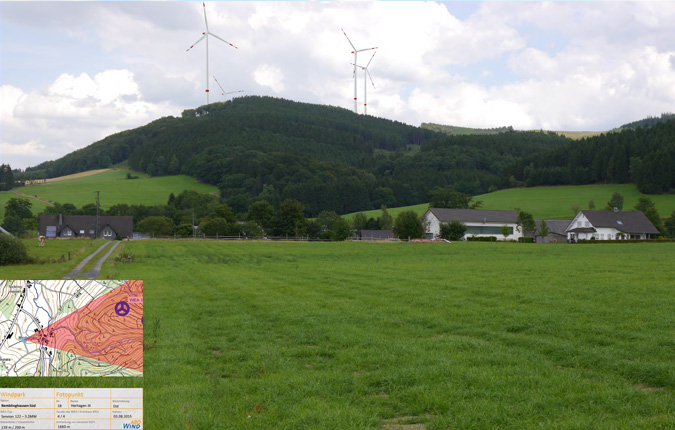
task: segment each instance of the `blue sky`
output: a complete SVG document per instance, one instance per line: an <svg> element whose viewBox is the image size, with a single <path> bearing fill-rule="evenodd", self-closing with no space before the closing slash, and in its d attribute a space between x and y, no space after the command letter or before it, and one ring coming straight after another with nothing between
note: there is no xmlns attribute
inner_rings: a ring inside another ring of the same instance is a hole
<svg viewBox="0 0 675 430"><path fill-rule="evenodd" d="M210 39L210 71L227 91L244 90L245 94L274 96L353 109L352 53L341 27L358 48L379 46L370 70L376 88L368 87L368 114L417 125L427 122L473 127L513 126L518 129L606 130L637 119L675 110L675 40L672 36L675 2L337 2L211 2L206 3L210 31L240 47L236 50L214 39ZM205 43L185 52L204 32L203 2L4 2L0 2L0 150L3 162L22 168L61 156L118 131L138 127L162 116L173 115L205 103ZM363 112L363 78L357 74L359 114ZM223 100L215 82L210 77L211 102Z"/></svg>

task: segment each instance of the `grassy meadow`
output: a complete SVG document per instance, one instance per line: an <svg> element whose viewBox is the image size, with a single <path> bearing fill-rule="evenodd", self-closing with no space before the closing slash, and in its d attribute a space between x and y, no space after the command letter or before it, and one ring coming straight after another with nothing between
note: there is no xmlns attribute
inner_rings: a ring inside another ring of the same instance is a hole
<svg viewBox="0 0 675 430"><path fill-rule="evenodd" d="M618 192L624 196L624 203L623 210L632 210L641 195L634 184L611 184L605 185L557 186L507 189L476 196L472 200L483 202L481 209L502 210L513 210L517 208L532 213L536 219L570 219L574 217L573 205L578 205L583 209L588 209L588 201L594 201L597 210L604 209L613 192ZM655 205L662 218L669 217L675 209L675 194L667 195L648 195ZM387 209L389 213L395 218L398 213L404 210L413 210L420 215L424 214L428 208L428 203L411 206ZM364 211L367 217L378 218L381 214L381 209L369 211ZM348 214L349 219L356 214Z"/></svg>
<svg viewBox="0 0 675 430"><path fill-rule="evenodd" d="M63 385L144 386L146 429L435 429L458 428L488 429L559 428L653 429L675 427L675 345L674 244L539 245L504 243L407 244L403 243L297 243L293 242L146 241L123 242L115 253L133 256L133 263L106 263L102 276L112 279L144 279L146 328L143 378L63 379ZM5 386L38 386L47 382L28 378L4 379ZM18 277L48 278L37 268L29 268Z"/></svg>
<svg viewBox="0 0 675 430"><path fill-rule="evenodd" d="M120 203L153 205L166 204L170 192L177 194L184 190L193 190L203 193L218 192L217 187L210 185L196 182L194 178L183 175L156 177L150 177L143 173L123 169L115 169L89 176L22 187L17 190L25 194L38 196L54 202L65 203L72 203L78 207L95 202L96 195L93 191L100 190L100 200L102 209L107 209L112 205ZM126 179L127 172L140 178L131 180Z"/></svg>

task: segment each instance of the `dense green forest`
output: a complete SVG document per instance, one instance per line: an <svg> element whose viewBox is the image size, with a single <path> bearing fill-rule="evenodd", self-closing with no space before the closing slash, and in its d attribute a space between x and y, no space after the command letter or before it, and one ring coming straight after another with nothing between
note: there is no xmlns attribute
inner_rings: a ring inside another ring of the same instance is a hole
<svg viewBox="0 0 675 430"><path fill-rule="evenodd" d="M657 124L662 122L666 122L670 120L675 119L675 114L671 113L663 113L658 117L654 116L650 116L646 118L636 121L625 124L620 127L615 131L626 129L634 129L640 127L651 127Z"/></svg>
<svg viewBox="0 0 675 430"><path fill-rule="evenodd" d="M47 162L27 170L26 175L58 176L96 168L104 168L128 159L129 167L155 175L183 173L219 187L222 197L236 212L245 211L253 201L266 200L276 206L287 198L297 199L303 204L307 215L314 216L324 210L345 213L388 206L408 205L426 201L429 190L436 186L451 187L470 194L478 194L500 186L500 169L519 158L566 143L568 139L541 133L510 132L505 136L448 136L402 123L374 117L354 114L346 109L295 102L267 97L243 97L234 102L218 103L183 112L182 118L168 117L157 120L145 126L113 135L55 161Z"/></svg>
<svg viewBox="0 0 675 430"><path fill-rule="evenodd" d="M505 168L502 174L502 185L506 186L514 180L524 182L527 186L548 185L577 185L595 183L635 183L642 193L651 194L671 192L675 187L675 118L665 122L659 122L650 127L627 128L619 132L614 132L579 140L546 152L526 157Z"/></svg>
<svg viewBox="0 0 675 430"><path fill-rule="evenodd" d="M303 103L268 97L249 96L184 111L181 117L164 117L139 128L115 134L57 160L26 169L22 178L59 176L97 168L105 168L124 161L132 168L156 176L182 173L219 187L224 201L237 213L244 212L255 201L266 200L276 207L285 199L296 199L302 203L306 215L315 216L323 210L346 213L379 208L418 204L429 200L429 192L438 186L473 195L507 187L558 184L584 184L594 182L636 182L643 192L666 192L673 187L672 151L674 122L658 124L650 129L627 130L574 142L553 132L500 130L494 135L450 135L385 119L355 114L347 109Z"/></svg>

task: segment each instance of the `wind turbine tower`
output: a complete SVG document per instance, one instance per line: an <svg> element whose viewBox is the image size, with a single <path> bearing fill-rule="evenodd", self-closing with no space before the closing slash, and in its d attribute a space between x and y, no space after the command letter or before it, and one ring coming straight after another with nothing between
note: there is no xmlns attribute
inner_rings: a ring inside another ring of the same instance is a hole
<svg viewBox="0 0 675 430"><path fill-rule="evenodd" d="M206 30L198 40L191 46L186 50L186 52L193 48L197 44L204 39L206 39L206 100L206 104L209 104L209 78L208 80L209 72L209 50L208 52L209 44L209 36L212 36L233 47L238 50L236 46L213 33L209 31L207 18L205 10L205 4L203 1L204 14Z"/></svg>
<svg viewBox="0 0 675 430"><path fill-rule="evenodd" d="M356 75L357 54L360 52L377 49L377 47L363 49L357 50L351 41L348 37L342 28L343 33L354 50L352 52L354 55L354 74L353 72L354 78L354 112L357 113L357 73Z"/></svg>
<svg viewBox="0 0 675 430"><path fill-rule="evenodd" d="M220 88L222 92L222 95L225 96L231 94L244 92L244 90L235 91L229 92L225 92L225 91L221 85L220 85L215 76L213 76L214 79Z"/></svg>
<svg viewBox="0 0 675 430"><path fill-rule="evenodd" d="M371 57L371 58L365 67L364 66L354 65L361 68L364 72L364 114L367 115L367 88L366 73L370 81L374 88L375 88L374 81L373 83L372 77L369 72L368 68L373 59L376 54L376 51Z"/></svg>

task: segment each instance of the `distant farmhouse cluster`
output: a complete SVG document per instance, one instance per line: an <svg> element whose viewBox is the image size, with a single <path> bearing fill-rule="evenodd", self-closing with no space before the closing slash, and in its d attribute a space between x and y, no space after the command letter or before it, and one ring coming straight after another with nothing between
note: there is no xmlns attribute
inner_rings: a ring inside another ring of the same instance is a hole
<svg viewBox="0 0 675 430"><path fill-rule="evenodd" d="M545 220L549 233L543 237L536 234L541 228L541 220L536 221L536 232L523 232L517 225L517 215L515 211L494 210L430 208L423 216L423 221L428 239L434 239L440 237L440 227L442 223L447 223L457 220L466 225L465 237L494 237L498 240L518 240L523 237L534 237L537 243L573 243L579 240L611 240L646 239L651 235L659 234L659 232L644 214L638 211L612 211L582 210L571 220ZM503 230L504 226L509 235L503 236Z"/></svg>
<svg viewBox="0 0 675 430"><path fill-rule="evenodd" d="M428 240L440 238L441 224L459 221L467 227L462 239L491 237L501 241L516 241L528 237L536 243L574 243L580 240L614 240L645 239L660 233L642 212L634 211L613 211L581 210L572 220L545 220L547 233L544 237L539 233L542 229L542 220L537 220L535 231L524 231L518 224L516 211L505 210L457 209L429 208L422 218ZM97 216L73 215L59 215L40 215L39 235L48 238L101 238L109 240L134 237L132 216L99 216L97 225ZM393 230L360 230L359 239L377 241L394 239Z"/></svg>

